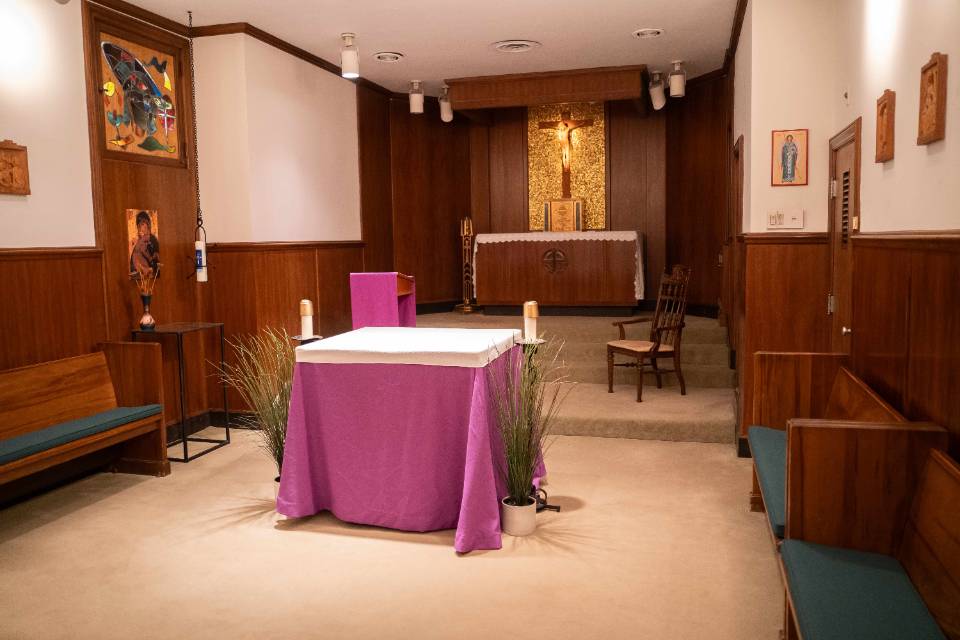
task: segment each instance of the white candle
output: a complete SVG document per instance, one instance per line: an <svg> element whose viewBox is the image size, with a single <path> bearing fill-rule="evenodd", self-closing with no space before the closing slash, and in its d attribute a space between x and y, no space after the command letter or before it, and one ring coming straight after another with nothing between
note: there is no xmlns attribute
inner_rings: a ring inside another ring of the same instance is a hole
<svg viewBox="0 0 960 640"><path fill-rule="evenodd" d="M526 342L538 339L537 330L537 319L539 315L538 304L536 301L528 301L523 304L524 326L523 338Z"/></svg>
<svg viewBox="0 0 960 640"><path fill-rule="evenodd" d="M197 240L195 243L196 276L197 282L208 282L206 249L205 244L202 240Z"/></svg>
<svg viewBox="0 0 960 640"><path fill-rule="evenodd" d="M313 306L311 300L300 300L301 330L300 338L303 339L309 338L314 336L313 319Z"/></svg>

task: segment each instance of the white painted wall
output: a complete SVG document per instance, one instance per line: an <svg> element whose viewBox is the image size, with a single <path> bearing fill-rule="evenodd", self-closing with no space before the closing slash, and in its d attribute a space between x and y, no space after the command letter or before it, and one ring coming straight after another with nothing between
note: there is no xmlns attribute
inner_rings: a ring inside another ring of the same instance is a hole
<svg viewBox="0 0 960 640"><path fill-rule="evenodd" d="M754 232L766 231L766 212L776 208L804 207L807 232L827 229L828 138L862 115L861 231L939 230L960 228L960 74L960 4L954 0L810 0L803 2L766 0L750 3L738 47L734 107L734 133L749 132L749 176L745 175L744 229ZM935 50L950 55L946 139L926 146L916 145L920 70ZM810 184L806 187L770 187L770 131L788 128L810 128ZM888 88L897 92L895 159L883 164L874 163L876 100Z"/></svg>
<svg viewBox="0 0 960 640"><path fill-rule="evenodd" d="M0 248L91 246L95 245L80 1L64 5L36 0L0 0L0 139L8 138L28 148L31 196L0 195Z"/></svg>
<svg viewBox="0 0 960 640"><path fill-rule="evenodd" d="M733 133L734 143L742 135L744 139L742 150L743 178L743 230L750 230L750 218L752 175L752 153L751 144L752 140L751 119L752 55L752 14L753 2L748 2L745 12L739 41L734 62L735 75L734 80Z"/></svg>
<svg viewBox="0 0 960 640"><path fill-rule="evenodd" d="M218 37L204 37L195 39L194 44L198 125L198 144L200 163L201 202L204 213L204 225L210 241L238 238L253 238L250 196L250 154L247 109L244 34L232 34Z"/></svg>
<svg viewBox="0 0 960 640"><path fill-rule="evenodd" d="M843 0L837 17L845 30L839 41L834 107L836 115L833 128L838 129L863 115L861 206L861 231L931 230L960 228L960 3L955 0ZM935 50L949 55L946 139L925 146L916 145L919 111L920 70ZM895 159L883 164L875 164L876 101L886 88L896 92ZM850 95L848 106L840 97L845 89Z"/></svg>
<svg viewBox="0 0 960 640"><path fill-rule="evenodd" d="M744 229L753 232L766 231L767 211L801 208L805 210L805 231L823 231L827 230L828 148L828 142L837 130L833 113L834 76L831 70L836 65L835 0L765 0L751 4L751 48L750 127L751 133L749 214L745 213ZM808 186L771 187L771 131L776 130L809 128Z"/></svg>
<svg viewBox="0 0 960 640"><path fill-rule="evenodd" d="M356 91L355 85L244 34L201 38L196 41L201 190L209 241L215 242L359 240L361 236Z"/></svg>

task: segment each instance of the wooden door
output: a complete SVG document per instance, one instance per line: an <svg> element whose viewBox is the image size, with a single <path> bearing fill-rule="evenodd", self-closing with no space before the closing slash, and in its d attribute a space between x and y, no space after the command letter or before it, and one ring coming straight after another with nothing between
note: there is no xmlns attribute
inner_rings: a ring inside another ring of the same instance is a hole
<svg viewBox="0 0 960 640"><path fill-rule="evenodd" d="M830 248L831 274L831 289L827 304L828 313L831 317L831 347L834 352L850 353L852 338L852 272L853 268L851 234L859 230L860 202L860 157L861 119L859 118L830 140L829 213L828 233Z"/></svg>

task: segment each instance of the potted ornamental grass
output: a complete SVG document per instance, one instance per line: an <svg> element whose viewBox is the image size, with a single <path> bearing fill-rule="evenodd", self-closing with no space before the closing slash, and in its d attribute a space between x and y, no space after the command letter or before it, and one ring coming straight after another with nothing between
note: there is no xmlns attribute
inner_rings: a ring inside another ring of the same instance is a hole
<svg viewBox="0 0 960 640"><path fill-rule="evenodd" d="M530 535L536 528L536 503L534 479L548 445L547 438L560 406L572 388L565 375L566 368L560 359L562 342L548 341L540 345L524 345L518 355L501 367L488 367L488 373L497 426L503 445L503 456L498 467L508 492L501 502L501 528L504 533L517 536Z"/></svg>
<svg viewBox="0 0 960 640"><path fill-rule="evenodd" d="M285 330L266 328L253 335L241 336L228 342L234 356L235 363L226 363L220 371L221 379L239 392L250 412L237 418L242 426L256 430L260 434L262 448L272 457L277 469L275 483L279 483L283 459L295 359L293 342Z"/></svg>

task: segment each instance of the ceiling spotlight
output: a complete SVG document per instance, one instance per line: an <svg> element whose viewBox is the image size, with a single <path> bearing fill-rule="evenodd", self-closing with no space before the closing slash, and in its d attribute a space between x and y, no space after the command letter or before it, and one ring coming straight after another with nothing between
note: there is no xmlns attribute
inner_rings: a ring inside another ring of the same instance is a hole
<svg viewBox="0 0 960 640"><path fill-rule="evenodd" d="M388 52L384 51L373 54L373 56L377 61L389 63L399 62L404 56L404 54L397 52Z"/></svg>
<svg viewBox="0 0 960 640"><path fill-rule="evenodd" d="M492 43L491 47L498 51L508 53L520 53L527 52L533 49L542 46L540 42L522 39L513 39L509 40L505 40Z"/></svg>
<svg viewBox="0 0 960 640"><path fill-rule="evenodd" d="M635 30L632 35L639 39L646 39L660 37L663 33L663 29L657 28L643 28Z"/></svg>
<svg viewBox="0 0 960 640"><path fill-rule="evenodd" d="M449 96L449 90L447 86L443 86L439 100L441 120L446 123L448 123L452 121L454 117L452 106Z"/></svg>
<svg viewBox="0 0 960 640"><path fill-rule="evenodd" d="M359 59L359 52L353 41L356 36L352 33L342 33L341 37L343 44L340 52L341 72L342 77L350 79L355 79L360 77Z"/></svg>
<svg viewBox="0 0 960 640"><path fill-rule="evenodd" d="M668 74L669 88L670 97L683 97L685 93L686 72L682 69L683 61L678 60L672 62L674 69Z"/></svg>
<svg viewBox="0 0 960 640"><path fill-rule="evenodd" d="M649 86L650 97L654 110L660 110L666 105L666 99L662 73L658 71L651 73L651 78Z"/></svg>
<svg viewBox="0 0 960 640"><path fill-rule="evenodd" d="M422 114L424 110L424 94L422 84L419 80L410 81L409 98L409 108L411 114Z"/></svg>

